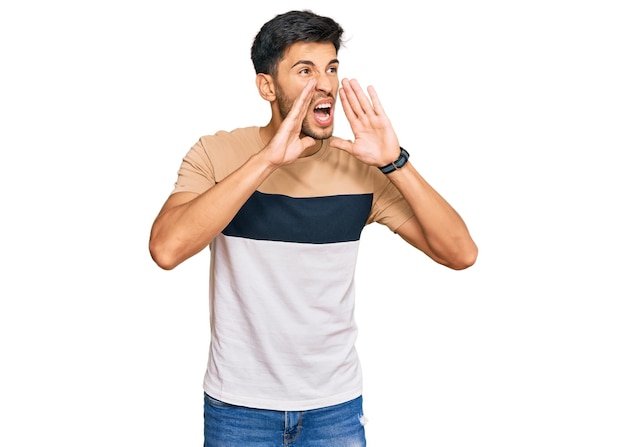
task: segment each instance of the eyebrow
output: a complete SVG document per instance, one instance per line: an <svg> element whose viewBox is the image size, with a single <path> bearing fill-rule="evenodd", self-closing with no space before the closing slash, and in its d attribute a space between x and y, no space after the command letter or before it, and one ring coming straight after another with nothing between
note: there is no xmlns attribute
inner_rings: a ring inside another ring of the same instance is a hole
<svg viewBox="0 0 626 447"><path fill-rule="evenodd" d="M315 66L315 65L312 61L308 60L300 60L293 64L291 68L292 68L298 65L304 65ZM338 59L334 59L330 61L329 62L327 65L338 64L339 62L339 60Z"/></svg>

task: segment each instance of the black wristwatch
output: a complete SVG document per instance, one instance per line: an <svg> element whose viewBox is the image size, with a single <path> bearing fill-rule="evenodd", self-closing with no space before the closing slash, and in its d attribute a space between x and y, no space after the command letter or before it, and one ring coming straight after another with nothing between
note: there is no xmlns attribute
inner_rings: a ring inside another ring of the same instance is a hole
<svg viewBox="0 0 626 447"><path fill-rule="evenodd" d="M379 168L384 174L388 174L396 170L401 168L405 165L409 158L409 154L404 148L400 147L400 155L398 159L391 163L385 166Z"/></svg>

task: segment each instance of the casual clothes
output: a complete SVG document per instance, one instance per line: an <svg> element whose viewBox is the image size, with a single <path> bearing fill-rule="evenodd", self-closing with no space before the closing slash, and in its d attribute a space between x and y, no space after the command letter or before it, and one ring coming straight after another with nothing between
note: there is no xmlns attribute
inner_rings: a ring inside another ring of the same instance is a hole
<svg viewBox="0 0 626 447"><path fill-rule="evenodd" d="M278 169L260 185L225 229L210 243L211 257L210 286L211 342L203 390L215 399L234 405L262 409L289 411L309 410L340 404L357 398L362 392L361 368L355 347L357 328L354 317L355 295L354 275L360 236L365 225L376 221L395 231L414 214L397 189L377 168L366 165L346 152L331 147L325 140L319 152ZM258 127L247 127L200 138L183 160L174 192L188 191L202 193L221 181L264 147Z"/></svg>

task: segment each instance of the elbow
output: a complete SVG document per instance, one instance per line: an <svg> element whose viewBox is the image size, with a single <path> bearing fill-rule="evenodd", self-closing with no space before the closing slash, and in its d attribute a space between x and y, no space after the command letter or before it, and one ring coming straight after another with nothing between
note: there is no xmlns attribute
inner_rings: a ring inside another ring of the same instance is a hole
<svg viewBox="0 0 626 447"><path fill-rule="evenodd" d="M464 270L472 266L476 261L478 254L478 249L476 245L472 243L471 246L459 251L457 255L453 261L448 264L448 267L454 270Z"/></svg>
<svg viewBox="0 0 626 447"><path fill-rule="evenodd" d="M171 270L175 268L179 263L176 259L172 250L168 250L163 244L158 242L154 240L150 240L149 247L150 256L157 265L164 270Z"/></svg>

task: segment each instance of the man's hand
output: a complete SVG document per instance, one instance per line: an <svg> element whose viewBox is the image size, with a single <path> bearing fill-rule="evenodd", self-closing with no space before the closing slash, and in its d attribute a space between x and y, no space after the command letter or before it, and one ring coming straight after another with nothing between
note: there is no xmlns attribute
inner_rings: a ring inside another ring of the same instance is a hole
<svg viewBox="0 0 626 447"><path fill-rule="evenodd" d="M397 159L399 154L399 141L389 119L386 115L374 88L370 85L367 89L371 101L355 79L343 79L339 94L344 111L355 137L354 142L334 137L331 141L331 146L346 151L367 164L377 166L384 166Z"/></svg>
<svg viewBox="0 0 626 447"><path fill-rule="evenodd" d="M288 164L296 160L307 148L311 147L316 143L313 138L306 136L302 138L300 136L303 122L305 118L315 91L316 81L311 79L307 84L291 108L285 119L281 123L276 133L268 144L264 150L268 157L269 162L276 167Z"/></svg>

